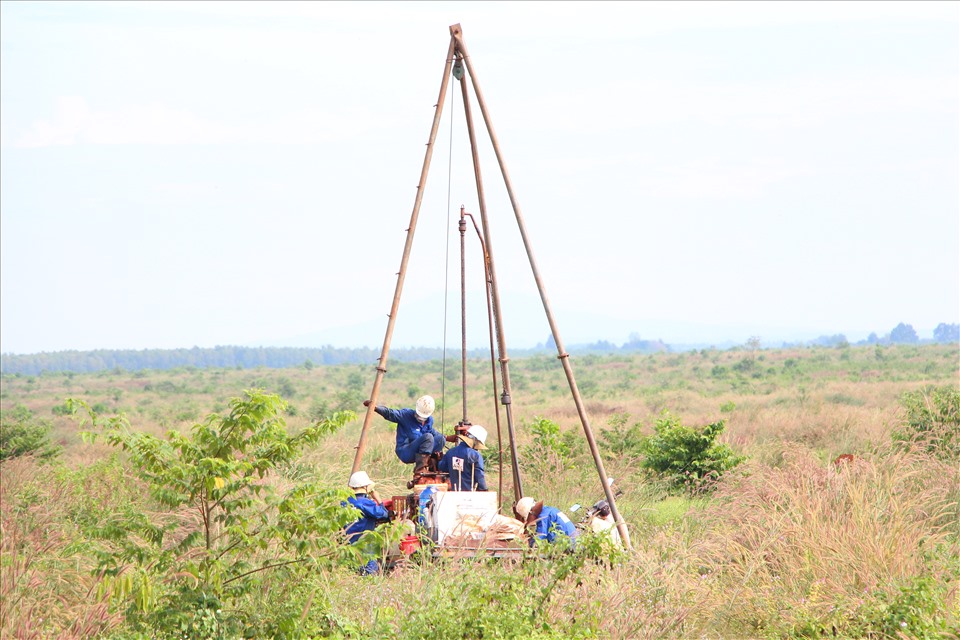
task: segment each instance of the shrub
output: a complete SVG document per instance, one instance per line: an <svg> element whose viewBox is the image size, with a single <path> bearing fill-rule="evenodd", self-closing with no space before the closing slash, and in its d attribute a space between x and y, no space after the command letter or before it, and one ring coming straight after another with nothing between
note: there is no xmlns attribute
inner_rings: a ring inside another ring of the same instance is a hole
<svg viewBox="0 0 960 640"><path fill-rule="evenodd" d="M312 402L307 412L307 417L314 421L319 421L327 419L333 412L327 401L318 399Z"/></svg>
<svg viewBox="0 0 960 640"><path fill-rule="evenodd" d="M715 365L711 370L711 376L715 378L722 378L726 376L728 371L727 368L721 365Z"/></svg>
<svg viewBox="0 0 960 640"><path fill-rule="evenodd" d="M601 428L598 440L603 451L611 457L616 458L641 457L644 437L641 433L642 425L637 423L627 427L629 416L626 412L612 416L608 422L610 429Z"/></svg>
<svg viewBox="0 0 960 640"><path fill-rule="evenodd" d="M49 437L52 426L49 421L35 417L31 411L25 406L18 404L10 411L4 412L0 422L0 461L27 455L33 455L42 459L48 459L56 456L60 451L60 447L50 444Z"/></svg>
<svg viewBox="0 0 960 640"><path fill-rule="evenodd" d="M930 576L922 576L903 586L894 594L881 593L877 601L859 611L850 631L870 637L878 634L882 637L890 638L907 637L919 640L934 640L946 637L948 630L943 590Z"/></svg>
<svg viewBox="0 0 960 640"><path fill-rule="evenodd" d="M727 471L741 463L746 458L735 454L726 444L720 444L715 441L725 429L724 419L700 428L695 428L682 425L680 419L664 411L654 426L655 434L644 440L642 449L645 457L641 466L664 477L676 487L685 487L694 491L702 489L710 482L714 481Z"/></svg>
<svg viewBox="0 0 960 640"><path fill-rule="evenodd" d="M755 360L751 357L746 357L736 363L732 366L733 370L737 371L737 372L746 374L747 373L753 372L757 365Z"/></svg>
<svg viewBox="0 0 960 640"><path fill-rule="evenodd" d="M534 467L546 463L551 459L557 460L561 466L569 466L569 462L583 446L573 432L562 432L559 424L551 420L537 416L528 428L534 436L534 443L525 447L521 455L523 459L529 461Z"/></svg>
<svg viewBox="0 0 960 640"><path fill-rule="evenodd" d="M231 401L228 416L213 415L193 427L189 436L172 431L163 439L134 431L123 416L102 419L82 402L71 401L86 409L96 431L83 434L88 442L102 433L109 444L127 451L138 473L161 512L132 506L93 525L88 533L100 540L99 571L109 578L107 587L119 601L128 603L128 621L139 631L152 631L160 637L179 632L189 637L219 637L239 631L247 614L231 605L255 591L263 571L280 570L288 574L303 573L333 555L352 551L338 544L341 529L356 517L355 509L340 506L348 494L309 482L284 482L282 495L275 488L270 476L293 463L304 450L354 417L348 413L336 414L290 437L282 416L286 404L277 396L253 390Z"/></svg>
<svg viewBox="0 0 960 640"><path fill-rule="evenodd" d="M904 422L901 428L894 433L894 440L904 442L918 442L924 445L928 451L943 459L960 458L960 389L949 387L931 387L926 389L906 393L901 396L900 403L904 413Z"/></svg>
<svg viewBox="0 0 960 640"><path fill-rule="evenodd" d="M53 406L51 410L54 415L59 416L66 416L71 414L71 409L66 402Z"/></svg>

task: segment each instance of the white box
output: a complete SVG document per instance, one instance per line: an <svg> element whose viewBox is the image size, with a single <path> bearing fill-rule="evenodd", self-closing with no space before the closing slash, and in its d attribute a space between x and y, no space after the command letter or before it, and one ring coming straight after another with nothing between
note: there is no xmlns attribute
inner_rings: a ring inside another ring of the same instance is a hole
<svg viewBox="0 0 960 640"><path fill-rule="evenodd" d="M431 521L433 529L431 537L438 545L442 545L445 536L478 533L482 535L491 526L498 511L498 492L469 492L447 491L434 494L431 509Z"/></svg>

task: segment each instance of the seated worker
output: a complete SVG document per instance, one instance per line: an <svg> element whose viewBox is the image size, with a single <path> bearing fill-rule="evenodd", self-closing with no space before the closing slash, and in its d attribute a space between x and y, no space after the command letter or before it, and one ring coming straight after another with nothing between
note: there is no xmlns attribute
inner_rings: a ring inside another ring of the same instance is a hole
<svg viewBox="0 0 960 640"><path fill-rule="evenodd" d="M595 533L605 533L616 546L622 547L621 537L610 509L609 503L605 500L600 500L587 511L590 516L590 524L591 530Z"/></svg>
<svg viewBox="0 0 960 640"><path fill-rule="evenodd" d="M550 543L558 542L573 545L578 533L575 526L568 516L555 507L545 506L542 501L537 502L531 497L523 497L516 504L514 508L518 520L525 521L527 528L535 526L535 536L530 541L531 547L534 543L534 539L545 540Z"/></svg>
<svg viewBox="0 0 960 640"><path fill-rule="evenodd" d="M345 533L350 544L357 544L365 532L375 529L377 525L390 519L390 512L383 505L373 488L375 484L364 471L359 471L352 474L347 484L356 494L343 503L343 507L348 504L359 510L361 515L356 521L345 528ZM360 570L362 575L371 575L380 572L380 564L377 558L371 558ZM371 553L365 550L365 555L371 555Z"/></svg>
<svg viewBox="0 0 960 640"><path fill-rule="evenodd" d="M438 470L449 474L449 481L451 489L455 491L487 491L485 479L483 458L479 451L486 448L485 443L487 432L485 428L479 425L471 425L464 434L459 436L460 442L453 448L446 452L438 464Z"/></svg>
<svg viewBox="0 0 960 640"><path fill-rule="evenodd" d="M418 480L419 474L428 468L431 456L438 459L446 441L445 437L434 428L432 415L435 405L433 398L425 394L417 400L415 409L391 409L378 404L374 410L385 419L397 424L395 452L399 459L406 464L414 463L414 481ZM362 405L369 407L371 401L365 400Z"/></svg>

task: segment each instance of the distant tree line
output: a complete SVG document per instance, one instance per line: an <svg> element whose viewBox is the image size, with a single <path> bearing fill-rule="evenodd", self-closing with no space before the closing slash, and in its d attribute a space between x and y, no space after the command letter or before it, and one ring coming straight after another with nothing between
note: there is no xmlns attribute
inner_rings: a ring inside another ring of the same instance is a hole
<svg viewBox="0 0 960 640"><path fill-rule="evenodd" d="M135 371L149 369L160 370L184 367L209 368L288 368L302 366L309 368L316 366L346 364L375 364L380 354L380 348L344 348L329 346L314 348L218 346L211 348L123 350L64 351L33 354L4 354L0 360L0 373L36 375L42 372L94 372L114 369ZM660 341L644 341L635 336L621 347L602 341L591 344L569 346L568 351L576 353L600 353L617 351L638 352L669 351L668 346ZM391 349L390 360L413 362L439 360L444 357L443 349L434 347ZM532 349L511 349L511 355L521 356L552 351L556 349L551 337L549 346L541 344ZM468 358L489 358L489 349L468 350ZM447 350L446 358L460 358L460 349Z"/></svg>
<svg viewBox="0 0 960 640"><path fill-rule="evenodd" d="M824 335L806 343L809 346L824 346L831 347L848 346L852 344L859 345L917 344L931 341L921 339L912 325L901 322L887 334L879 337L874 331L865 339L851 344L844 334ZM941 323L934 329L932 343L953 343L960 342L960 325L954 324Z"/></svg>
<svg viewBox="0 0 960 640"><path fill-rule="evenodd" d="M568 347L568 351L583 353L613 353L617 352L640 353L653 353L670 351L670 346L660 340L643 340L637 332L630 334L628 341L619 346L606 340L601 340L593 343L573 345ZM539 344L531 351L556 351L556 343L552 333L544 343Z"/></svg>
<svg viewBox="0 0 960 640"><path fill-rule="evenodd" d="M70 371L81 373L114 369L129 370L156 369L161 370L182 367L211 368L286 368L298 366L314 366L353 363L375 363L379 355L379 349L367 348L343 348L328 346L313 348L218 346L212 348L121 350L65 351L24 355L4 354L0 360L0 372L7 373L37 374L43 371L49 372ZM408 349L391 352L391 357L400 360L416 360L440 357L441 349Z"/></svg>
<svg viewBox="0 0 960 640"><path fill-rule="evenodd" d="M381 351L370 347L346 348L327 345L315 348L218 346L212 348L121 350L66 351L31 354L3 354L0 358L0 373L34 375L44 372L94 372L114 369L134 371L148 369L162 370L183 367L210 368L283 368L346 364L375 364ZM571 353L654 353L671 351L670 346L660 340L644 340L634 333L620 346L604 340L587 344L570 345L566 349ZM855 344L907 344L923 342L910 324L899 323L890 333L880 337L873 333L866 339ZM391 349L390 358L397 361L416 362L439 360L444 356L444 349L433 347ZM960 342L960 325L941 323L934 331L934 343ZM555 352L556 344L551 334L546 341L531 349L513 349L510 354L517 357ZM851 344L842 333L829 336L822 336L805 344L783 346L842 346ZM489 358L489 349L468 350L468 358ZM460 350L447 350L446 358L459 358Z"/></svg>

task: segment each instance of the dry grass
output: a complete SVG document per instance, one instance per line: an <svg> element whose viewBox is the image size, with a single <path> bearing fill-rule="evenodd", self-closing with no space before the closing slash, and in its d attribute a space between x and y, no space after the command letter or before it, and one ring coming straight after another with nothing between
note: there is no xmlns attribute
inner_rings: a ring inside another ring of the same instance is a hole
<svg viewBox="0 0 960 640"><path fill-rule="evenodd" d="M897 451L887 447L868 457L859 457L851 464L825 465L809 450L794 446L785 453L780 467L753 464L741 477L723 483L713 504L698 518L704 525L703 549L719 600L715 610L718 618L736 621L735 625L761 628L790 621L797 614L830 619L842 605L852 608L878 591L889 591L929 572L930 554L945 547L956 549L960 525L957 499L960 494L960 468L955 464L945 464L919 451Z"/></svg>
<svg viewBox="0 0 960 640"><path fill-rule="evenodd" d="M561 581L545 609L559 636L590 630L601 638L697 638L786 637L806 621L840 625L861 607L917 577L931 574L943 585L960 583L959 568L944 560L960 554L960 465L939 461L921 452L889 448L890 432L900 424L899 395L929 384L960 385L956 346L930 347L777 350L758 353L711 351L651 356L573 357L573 364L597 436L620 413L649 429L663 408L694 426L726 418L725 442L751 458L737 477L727 479L710 500L665 499L628 457L607 461L607 470L624 492L617 505L629 524L635 550L624 562L611 569L588 565L577 578ZM275 392L283 380L295 388L290 428L302 428L312 405L322 401L335 409L338 397L361 417L300 460L304 469L326 485L342 486L350 472L364 408L340 392L349 389L361 401L373 376L372 365L289 370L149 372L3 378L3 409L19 403L54 422L55 438L67 447L61 461L67 469L81 470L106 457L110 448L79 445L73 421L50 413L67 395L126 411L135 427L159 436L168 429L183 430L210 412L224 409L227 399L256 384ZM0 632L4 638L91 637L121 625L120 617L94 598L96 578L71 514L82 500L107 504L119 490L88 477L58 480L31 460L3 462L0 507L2 530L0 595ZM312 606L360 633L386 629L399 637L404 613L424 606L423 593L457 594L459 571L479 571L505 584L518 580L531 589L541 589L548 576L508 562L498 566L447 563L405 568L388 577L360 578L346 568L317 573ZM562 373L553 357L513 360L514 408L520 451L535 443L525 426L538 415L557 421L565 432L582 432ZM576 502L587 505L602 497L598 476L585 449L571 461L549 452L534 460L523 458L524 491L563 509ZM395 459L393 426L374 415L363 466L377 482L380 496L404 495L411 468ZM393 364L379 399L390 406L410 406L412 388L439 396L439 364ZM489 363L472 364L471 419L495 433L494 409L482 389L489 386ZM953 628L960 626L960 601L955 586L945 594ZM446 433L459 418L459 399L447 397ZM836 469L830 461L843 452L855 454L854 464ZM507 463L502 503L510 505L513 488ZM488 486L497 487L497 469L488 467Z"/></svg>
<svg viewBox="0 0 960 640"><path fill-rule="evenodd" d="M91 559L69 546L76 540L69 524L68 510L72 501L71 488L62 483L51 483L31 457L3 462L0 492L0 637L22 639L57 638L70 639L90 638L119 624L122 616L108 610L107 597L99 598L94 594L99 580L91 574Z"/></svg>

